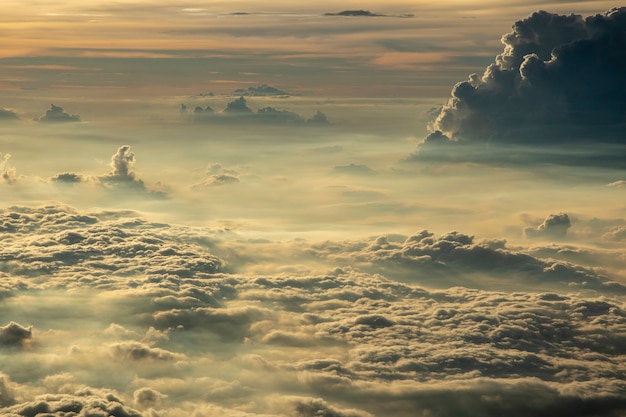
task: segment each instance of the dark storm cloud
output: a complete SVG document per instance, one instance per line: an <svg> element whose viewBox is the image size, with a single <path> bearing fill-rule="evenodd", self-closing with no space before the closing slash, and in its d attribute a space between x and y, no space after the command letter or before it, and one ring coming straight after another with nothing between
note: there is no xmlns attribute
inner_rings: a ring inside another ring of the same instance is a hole
<svg viewBox="0 0 626 417"><path fill-rule="evenodd" d="M75 114L70 114L64 111L62 107L51 104L51 109L46 111L46 113L37 120L44 122L76 122L80 121L79 115Z"/></svg>
<svg viewBox="0 0 626 417"><path fill-rule="evenodd" d="M15 112L9 109L1 108L0 109L0 121L5 120L15 120L19 119L19 118Z"/></svg>
<svg viewBox="0 0 626 417"><path fill-rule="evenodd" d="M572 226L568 215L564 213L560 213L558 214L550 214L540 225L535 228L528 228L524 229L524 233L527 237L538 238L561 239L565 237L569 228Z"/></svg>
<svg viewBox="0 0 626 417"><path fill-rule="evenodd" d="M32 327L27 328L15 322L11 322L4 326L0 326L0 346L22 346L24 343L32 338Z"/></svg>
<svg viewBox="0 0 626 417"><path fill-rule="evenodd" d="M513 25L513 31L503 36L504 50L485 71L482 77L474 74L466 81L458 83L452 91L452 96L430 127L434 133L427 138L419 149L419 154L454 152L449 145L476 144L502 144L542 146L557 145L564 151L571 151L561 146L568 143L602 143L614 146L606 149L606 155L600 155L589 161L596 164L605 162L618 163L623 156L624 134L626 107L626 8L617 8L601 14L584 18L578 15L565 16L539 11ZM560 155L565 162L569 158L584 160L580 155ZM558 156L537 154L528 157L552 159ZM460 148L459 155L471 148ZM619 152L619 156L609 155L615 151ZM473 159L471 154L464 159Z"/></svg>

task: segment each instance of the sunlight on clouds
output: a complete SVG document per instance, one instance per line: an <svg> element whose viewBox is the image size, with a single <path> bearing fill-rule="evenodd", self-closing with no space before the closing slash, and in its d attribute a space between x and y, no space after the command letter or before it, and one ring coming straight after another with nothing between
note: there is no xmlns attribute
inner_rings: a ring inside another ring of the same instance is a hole
<svg viewBox="0 0 626 417"><path fill-rule="evenodd" d="M23 3L7 0L1 18L7 46L0 54L0 196L0 404L2 416L247 417L330 417L607 416L626 413L626 222L623 125L624 30L626 11L603 2L356 1L306 3L242 1L71 1Z"/></svg>

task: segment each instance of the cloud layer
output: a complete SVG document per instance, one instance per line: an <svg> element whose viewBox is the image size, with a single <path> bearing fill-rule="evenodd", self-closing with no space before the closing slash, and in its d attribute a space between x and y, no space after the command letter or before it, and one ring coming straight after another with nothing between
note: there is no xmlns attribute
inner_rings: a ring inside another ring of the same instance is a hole
<svg viewBox="0 0 626 417"><path fill-rule="evenodd" d="M13 207L2 211L0 265L4 282L16 281L5 294L0 314L13 322L0 327L0 406L4 415L87 415L162 416L199 415L250 416L317 415L367 417L378 415L490 416L554 415L619 415L626 411L624 375L625 371L626 309L623 292L606 287L606 279L590 268L542 258L506 248L504 242L476 242L472 236L454 232L437 237L424 230L403 240L381 237L363 242L325 242L308 249L341 265L351 258L353 266L380 265L379 274L364 273L348 265L325 273L244 275L227 273L226 262L209 252L208 247L237 259L220 231L151 223L125 212L84 213L65 207L51 206L39 208ZM469 271L490 275L496 269L503 275L564 282L551 290L504 292L460 286ZM392 265L403 265L416 277L442 272L450 276L451 283L437 290L390 280L380 274L393 273ZM543 223L551 224L565 215L553 215Z"/></svg>

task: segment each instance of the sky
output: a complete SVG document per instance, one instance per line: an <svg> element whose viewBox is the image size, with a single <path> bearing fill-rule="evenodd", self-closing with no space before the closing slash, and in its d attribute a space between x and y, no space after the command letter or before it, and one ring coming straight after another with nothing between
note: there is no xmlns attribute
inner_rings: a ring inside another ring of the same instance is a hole
<svg viewBox="0 0 626 417"><path fill-rule="evenodd" d="M608 1L500 2L343 1L293 2L226 1L19 1L4 0L0 9L0 228L0 416L258 417L487 416L626 416L626 54L626 9Z"/></svg>

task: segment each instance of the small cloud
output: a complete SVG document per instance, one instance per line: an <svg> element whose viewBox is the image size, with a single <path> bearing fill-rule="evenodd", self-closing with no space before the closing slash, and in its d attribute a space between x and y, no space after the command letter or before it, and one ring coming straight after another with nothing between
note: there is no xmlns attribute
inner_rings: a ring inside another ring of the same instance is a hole
<svg viewBox="0 0 626 417"><path fill-rule="evenodd" d="M266 84L260 84L262 85L249 87L246 89L238 89L234 91L234 94L242 96L262 97L269 96L290 96L291 94L277 88L270 86Z"/></svg>
<svg viewBox="0 0 626 417"><path fill-rule="evenodd" d="M524 233L527 237L534 238L539 238L543 237L560 239L565 237L569 228L572 226L568 215L564 213L560 213L558 214L550 214L540 225L535 228L528 228L524 229Z"/></svg>
<svg viewBox="0 0 626 417"><path fill-rule="evenodd" d="M198 122L210 122L262 124L263 123L281 125L328 125L329 123L325 114L319 111L313 116L307 120L298 114L287 110L280 110L270 106L259 108L255 113L249 106L243 94L240 97L228 103L226 107L222 111L217 113L210 107L203 108L200 106L196 106L193 112L194 116L192 120ZM266 90L275 91L281 91L268 86L263 85L260 87L252 87L246 91L253 91L246 96L259 96ZM181 113L187 113L187 106L183 104L181 108ZM260 93L258 89L263 87ZM271 95L268 91L265 95Z"/></svg>
<svg viewBox="0 0 626 417"><path fill-rule="evenodd" d="M134 401L136 406L140 408L152 408L160 404L161 399L166 398L167 396L153 389L147 387L143 387L135 391L133 395Z"/></svg>
<svg viewBox="0 0 626 417"><path fill-rule="evenodd" d="M58 174L51 178L52 182L65 183L79 183L83 181L83 176L79 174L69 172L65 172L65 173Z"/></svg>
<svg viewBox="0 0 626 417"><path fill-rule="evenodd" d="M618 226L613 228L602 236L602 238L606 240L617 241L626 240L626 226Z"/></svg>
<svg viewBox="0 0 626 417"><path fill-rule="evenodd" d="M215 163L213 164L209 164L206 171L208 178L199 184L195 184L192 188L197 188L209 186L219 186L236 183L240 182L239 174L236 170L225 168L219 163Z"/></svg>
<svg viewBox="0 0 626 417"><path fill-rule="evenodd" d="M11 156L10 154L4 154L4 157L0 152L0 178L9 184L14 184L19 178L17 174L16 168L10 164L10 160Z"/></svg>
<svg viewBox="0 0 626 417"><path fill-rule="evenodd" d="M375 13L368 10L359 9L357 10L345 10L340 12L332 13L324 13L324 16L337 16L358 17L414 17L414 14L393 15L389 15L385 14Z"/></svg>
<svg viewBox="0 0 626 417"><path fill-rule="evenodd" d="M51 104L51 109L46 111L45 115L41 116L38 120L42 122L76 122L80 121L80 117L76 114L72 115L64 111L62 107Z"/></svg>
<svg viewBox="0 0 626 417"><path fill-rule="evenodd" d="M619 188L626 187L626 180L620 180L607 184L608 185L606 186Z"/></svg>
<svg viewBox="0 0 626 417"><path fill-rule="evenodd" d="M312 117L306 120L306 123L310 125L328 125L329 123L327 116L325 114L318 110Z"/></svg>
<svg viewBox="0 0 626 417"><path fill-rule="evenodd" d="M252 111L247 105L245 98L241 96L233 101L228 103L226 108L222 111L225 113L238 114L242 114L252 113Z"/></svg>
<svg viewBox="0 0 626 417"><path fill-rule="evenodd" d="M210 178L211 179L204 184L209 185L224 185L229 184L236 183L240 182L239 178L236 176L229 174L217 174L219 175L214 175Z"/></svg>
<svg viewBox="0 0 626 417"><path fill-rule="evenodd" d="M0 327L0 346L22 346L24 343L32 338L32 326L27 328L12 321L5 326Z"/></svg>
<svg viewBox="0 0 626 417"><path fill-rule="evenodd" d="M352 163L344 166L338 166L334 167L334 172L342 174L357 175L374 175L376 172L367 166L362 164L356 164Z"/></svg>
<svg viewBox="0 0 626 417"><path fill-rule="evenodd" d="M19 119L19 118L16 113L11 110L3 108L0 108L0 121L3 120L15 120Z"/></svg>
<svg viewBox="0 0 626 417"><path fill-rule="evenodd" d="M130 145L124 145L119 147L116 153L111 158L111 166L112 170L105 178L110 180L125 181L136 181L136 175L131 170L135 163L135 157L134 153L130 151Z"/></svg>

